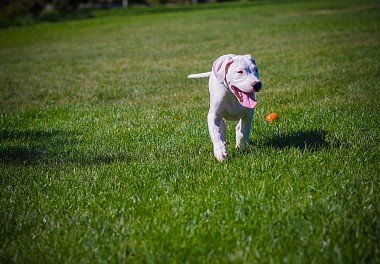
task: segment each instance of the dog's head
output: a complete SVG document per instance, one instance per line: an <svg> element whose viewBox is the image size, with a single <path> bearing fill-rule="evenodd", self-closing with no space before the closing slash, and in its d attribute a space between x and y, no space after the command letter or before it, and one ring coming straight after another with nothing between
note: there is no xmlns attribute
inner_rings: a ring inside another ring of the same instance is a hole
<svg viewBox="0 0 380 264"><path fill-rule="evenodd" d="M250 108L254 107L253 103L254 93L260 91L262 87L262 84L259 78L259 72L255 61L251 55L241 55L227 54L229 55L224 55L218 58L213 64L212 70L218 82L221 83L225 82L228 87L234 94L242 105Z"/></svg>

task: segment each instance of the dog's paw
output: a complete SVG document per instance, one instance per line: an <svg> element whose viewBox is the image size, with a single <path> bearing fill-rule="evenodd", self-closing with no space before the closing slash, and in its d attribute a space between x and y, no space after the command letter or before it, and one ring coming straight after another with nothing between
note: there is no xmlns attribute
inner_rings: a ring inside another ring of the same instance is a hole
<svg viewBox="0 0 380 264"><path fill-rule="evenodd" d="M225 146L223 145L215 147L214 148L214 155L218 161L223 162L225 159L226 161L227 155L227 151Z"/></svg>

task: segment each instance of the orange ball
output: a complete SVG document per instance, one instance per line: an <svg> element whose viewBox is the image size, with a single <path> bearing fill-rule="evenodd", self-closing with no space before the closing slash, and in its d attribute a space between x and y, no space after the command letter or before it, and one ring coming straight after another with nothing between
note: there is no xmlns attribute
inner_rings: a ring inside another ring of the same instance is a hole
<svg viewBox="0 0 380 264"><path fill-rule="evenodd" d="M266 120L268 123L272 123L273 122L277 119L278 119L278 115L275 113L270 113L270 114L266 116Z"/></svg>

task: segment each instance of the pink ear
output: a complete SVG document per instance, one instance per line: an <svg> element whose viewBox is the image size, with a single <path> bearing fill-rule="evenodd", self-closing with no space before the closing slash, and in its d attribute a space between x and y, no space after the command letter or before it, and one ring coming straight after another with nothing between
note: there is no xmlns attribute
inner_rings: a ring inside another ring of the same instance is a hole
<svg viewBox="0 0 380 264"><path fill-rule="evenodd" d="M221 83L224 81L225 77L227 72L226 71L227 66L229 66L233 61L232 57L229 55L224 55L220 57L213 63L212 70L217 79L218 82Z"/></svg>

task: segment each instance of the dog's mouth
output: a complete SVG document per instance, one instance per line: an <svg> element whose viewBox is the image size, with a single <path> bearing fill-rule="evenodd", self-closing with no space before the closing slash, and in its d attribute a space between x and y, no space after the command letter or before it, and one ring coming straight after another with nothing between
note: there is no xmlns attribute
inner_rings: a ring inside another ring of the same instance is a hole
<svg viewBox="0 0 380 264"><path fill-rule="evenodd" d="M254 100L254 92L250 93L245 92L232 85L231 84L231 89L234 94L238 100L241 105L245 107L253 109L256 105L257 103L258 102Z"/></svg>

